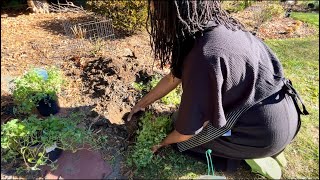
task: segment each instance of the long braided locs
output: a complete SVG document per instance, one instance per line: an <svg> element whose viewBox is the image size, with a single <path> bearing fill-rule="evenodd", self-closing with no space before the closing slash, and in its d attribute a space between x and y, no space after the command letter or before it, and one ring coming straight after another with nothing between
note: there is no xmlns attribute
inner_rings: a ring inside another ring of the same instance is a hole
<svg viewBox="0 0 320 180"><path fill-rule="evenodd" d="M174 74L181 77L181 69L184 57L189 53L193 46L196 35L203 32L206 28L209 21L213 21L216 24L225 26L226 28L234 31L239 30L245 31L244 26L239 22L233 18L224 10L221 7L220 1L216 0L148 0L148 7L147 30L150 35L150 43L156 59L160 59L160 64L162 68L168 63L171 65L171 69Z"/></svg>

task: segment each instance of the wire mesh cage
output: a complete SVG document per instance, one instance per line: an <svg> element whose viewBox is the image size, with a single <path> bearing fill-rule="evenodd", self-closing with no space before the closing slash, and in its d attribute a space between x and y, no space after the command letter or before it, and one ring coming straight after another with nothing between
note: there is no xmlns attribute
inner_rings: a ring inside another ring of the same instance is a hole
<svg viewBox="0 0 320 180"><path fill-rule="evenodd" d="M65 32L69 37L81 39L87 39L91 41L95 41L99 39L106 40L113 40L115 37L114 30L112 24L112 20L110 19L106 20L104 19L100 19L96 18L95 20L82 22L78 23L73 23L69 21L67 21L63 23L63 27Z"/></svg>

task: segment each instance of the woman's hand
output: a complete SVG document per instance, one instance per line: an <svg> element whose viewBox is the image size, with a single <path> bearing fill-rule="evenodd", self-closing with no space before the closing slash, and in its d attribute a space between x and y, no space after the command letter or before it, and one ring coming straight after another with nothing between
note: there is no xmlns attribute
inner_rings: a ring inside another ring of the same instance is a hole
<svg viewBox="0 0 320 180"><path fill-rule="evenodd" d="M162 147L164 147L160 144L156 144L158 145L154 145L151 150L152 150L153 153L155 153Z"/></svg>
<svg viewBox="0 0 320 180"><path fill-rule="evenodd" d="M146 109L142 107L139 105L139 103L135 105L132 109L129 115L128 116L127 121L130 121L133 115L138 112L140 111L144 111Z"/></svg>
<svg viewBox="0 0 320 180"><path fill-rule="evenodd" d="M179 85L181 82L181 80L177 78L176 78L170 73L161 79L159 83L145 96L135 105L128 116L127 121L130 121L133 115L134 114L142 110L142 111L150 104L166 95Z"/></svg>
<svg viewBox="0 0 320 180"><path fill-rule="evenodd" d="M192 137L194 136L192 135L185 135L181 134L175 130L173 131L159 144L153 146L151 150L152 150L153 153L157 152L159 149L163 147L171 144L185 141L191 138Z"/></svg>

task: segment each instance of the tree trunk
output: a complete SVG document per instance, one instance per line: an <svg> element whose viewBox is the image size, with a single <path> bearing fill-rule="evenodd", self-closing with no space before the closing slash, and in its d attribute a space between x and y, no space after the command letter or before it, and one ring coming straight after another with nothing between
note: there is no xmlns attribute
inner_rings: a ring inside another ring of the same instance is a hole
<svg viewBox="0 0 320 180"><path fill-rule="evenodd" d="M47 1L48 0L27 0L27 3L29 7L33 13L49 13L49 5Z"/></svg>

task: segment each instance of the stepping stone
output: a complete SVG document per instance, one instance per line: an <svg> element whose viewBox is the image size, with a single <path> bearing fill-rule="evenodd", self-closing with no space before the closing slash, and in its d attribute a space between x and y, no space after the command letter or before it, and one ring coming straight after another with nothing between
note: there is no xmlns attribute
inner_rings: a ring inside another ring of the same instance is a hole
<svg viewBox="0 0 320 180"><path fill-rule="evenodd" d="M104 161L100 153L84 149L85 150L80 150L75 153L68 151L64 151L61 156L58 160L57 164L58 166L56 170L50 171L50 168L48 166L43 168L42 169L45 179L102 179L110 174L112 170L111 166Z"/></svg>

